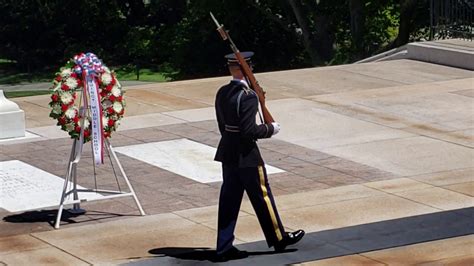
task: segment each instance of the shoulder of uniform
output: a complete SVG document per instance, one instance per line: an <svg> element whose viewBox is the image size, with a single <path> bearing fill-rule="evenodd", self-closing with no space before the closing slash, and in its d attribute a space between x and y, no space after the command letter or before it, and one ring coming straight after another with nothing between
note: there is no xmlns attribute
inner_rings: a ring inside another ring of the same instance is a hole
<svg viewBox="0 0 474 266"><path fill-rule="evenodd" d="M257 97L256 93L252 90L247 88L244 86L244 88L242 90L242 96L240 96L244 99L252 99L257 98Z"/></svg>

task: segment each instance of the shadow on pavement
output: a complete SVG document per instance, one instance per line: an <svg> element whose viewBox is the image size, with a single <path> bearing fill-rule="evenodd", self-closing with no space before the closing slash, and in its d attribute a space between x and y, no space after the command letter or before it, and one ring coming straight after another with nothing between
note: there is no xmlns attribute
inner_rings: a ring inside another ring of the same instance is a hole
<svg viewBox="0 0 474 266"><path fill-rule="evenodd" d="M3 218L4 222L17 223L38 223L45 222L53 226L57 215L57 210L42 210L38 211L29 211L18 214L10 215ZM64 212L61 218L61 222L62 221L70 223L77 223L72 219L81 215L83 214L77 215L79 214L72 214L68 212Z"/></svg>
<svg viewBox="0 0 474 266"><path fill-rule="evenodd" d="M3 221L11 223L47 223L54 228L54 225L57 213L57 210L39 210L37 211L29 211L17 214L10 215L3 218ZM101 220L107 219L111 219L124 216L138 216L136 215L128 215L114 213L95 211L88 211L82 214L77 214L71 213L66 210L62 212L61 221L63 222L73 224L96 221ZM80 217L83 216L84 218Z"/></svg>
<svg viewBox="0 0 474 266"><path fill-rule="evenodd" d="M171 257L176 258L182 260L207 261L212 262L218 262L216 255L215 250L207 248L192 247L167 247L163 248L160 248L149 250L149 253L154 255L157 257ZM256 252L247 251L248 256L254 256L269 255L281 253L287 253L296 251L296 249L288 249L282 252L268 251L254 251Z"/></svg>
<svg viewBox="0 0 474 266"><path fill-rule="evenodd" d="M277 253L272 251L264 252L250 252L254 250L264 250L268 249L265 241L261 241L236 245L241 250L248 250L249 257L238 260L228 261L225 265L272 265L293 264L355 254L398 247L474 234L474 207L425 214L389 220L309 233L299 243L294 246L298 252L294 249L284 253ZM151 258L126 264L143 266L152 265L208 265L215 261L215 251L208 248L167 247L149 250L149 254L156 255ZM319 223L316 219L313 223Z"/></svg>

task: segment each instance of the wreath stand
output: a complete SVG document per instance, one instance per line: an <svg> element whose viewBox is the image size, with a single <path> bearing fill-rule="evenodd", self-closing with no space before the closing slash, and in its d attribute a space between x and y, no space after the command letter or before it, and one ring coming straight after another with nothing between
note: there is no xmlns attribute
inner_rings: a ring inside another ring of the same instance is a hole
<svg viewBox="0 0 474 266"><path fill-rule="evenodd" d="M81 158L84 141L84 126L85 108L81 106L80 110L82 119L81 120L81 130L79 139L74 139L71 152L66 176L59 207L54 227L55 229L59 229L63 208L64 210L64 205L68 205L73 204L73 208L67 211L74 214L82 214L86 212L85 210L80 208L80 202L94 201L131 196L134 200L141 215L144 217L145 213L134 191L112 146L107 138L105 138L104 143L105 149L110 160L112 168L114 168L112 158L118 166L123 177L130 191L131 192L125 192L120 189L117 177L114 169L114 174L118 185L119 191L107 190L101 190L97 188L97 183L95 189L77 189L77 166ZM106 194L99 198L87 200L79 198L78 192L92 192ZM73 196L73 200L65 200L72 194ZM94 178L96 177L95 172L95 165L93 161L94 169Z"/></svg>

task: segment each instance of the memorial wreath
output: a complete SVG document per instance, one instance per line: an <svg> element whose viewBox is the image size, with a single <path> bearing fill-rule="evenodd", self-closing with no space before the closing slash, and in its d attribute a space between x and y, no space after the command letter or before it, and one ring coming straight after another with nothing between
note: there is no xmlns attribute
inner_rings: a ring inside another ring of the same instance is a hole
<svg viewBox="0 0 474 266"><path fill-rule="evenodd" d="M97 97L98 109L97 118L101 116L101 120L97 124L104 138L109 138L114 130L115 131L124 113L125 102L123 98L123 90L114 72L109 70L94 54L90 53L84 54L82 53L75 56L66 63L57 73L50 90L51 96L51 101L49 105L52 109L49 116L57 120L57 124L74 139L79 139L81 131L81 126L83 126L84 142L91 141L93 118L90 111L94 106L92 98ZM81 112L79 108L85 108L87 112ZM91 101L91 108L88 107L89 98ZM85 113L85 120L80 116ZM79 92L82 97L77 97Z"/></svg>

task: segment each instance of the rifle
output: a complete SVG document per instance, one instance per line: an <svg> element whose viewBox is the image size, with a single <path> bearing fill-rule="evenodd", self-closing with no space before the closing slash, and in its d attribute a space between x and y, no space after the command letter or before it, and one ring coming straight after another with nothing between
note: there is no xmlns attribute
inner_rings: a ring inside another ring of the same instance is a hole
<svg viewBox="0 0 474 266"><path fill-rule="evenodd" d="M211 11L210 14L217 27L217 30L221 36L224 41L228 40L231 48L237 59L242 71L250 86L252 90L254 90L258 96L259 101L261 106L262 113L265 124L271 123L275 121L269 111L266 107L265 102L265 93L266 93L263 89L259 84L246 61L240 53L240 52L232 40L228 32L224 28L223 24L219 24L215 17L213 15Z"/></svg>

